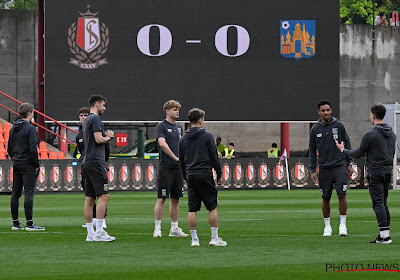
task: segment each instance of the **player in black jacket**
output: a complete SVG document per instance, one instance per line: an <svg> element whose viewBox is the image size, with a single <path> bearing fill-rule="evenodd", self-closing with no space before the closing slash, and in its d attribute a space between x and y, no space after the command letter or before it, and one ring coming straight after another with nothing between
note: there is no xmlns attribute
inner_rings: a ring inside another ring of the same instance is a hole
<svg viewBox="0 0 400 280"><path fill-rule="evenodd" d="M192 126L181 139L179 143L179 162L183 177L187 181L188 187L188 205L189 207L188 220L190 231L192 237L191 246L200 246L197 234L197 220L196 213L201 209L201 201L209 212L209 221L211 228L212 237L209 246L226 246L227 242L223 241L218 235L218 217L217 208L218 204L217 191L214 180L212 171L213 167L217 175L217 183L221 185L221 168L213 135L205 131L203 127L205 112L197 108L192 108L187 115Z"/></svg>
<svg viewBox="0 0 400 280"><path fill-rule="evenodd" d="M322 209L325 226L323 236L332 236L332 228L330 224L330 201L333 189L336 189L339 202L340 223L339 230L339 236L347 236L346 218L347 216L347 205L346 194L348 178L352 173L351 158L344 155L337 150L334 140L344 141L347 149L351 149L350 141L343 124L338 120L331 116L331 110L330 101L320 101L318 104L318 114L321 116L316 125L313 126L310 132L309 153L311 178L315 184L319 184L322 195ZM317 173L316 162L318 152L318 160L319 172L317 178Z"/></svg>
<svg viewBox="0 0 400 280"><path fill-rule="evenodd" d="M38 141L35 127L31 123L33 117L34 109L33 104L25 103L19 107L18 112L20 115L20 119L15 122L11 128L7 152L13 162L13 184L11 200L11 210L13 221L12 230L23 230L24 228L20 223L18 219L19 198L21 197L23 187L24 189L24 203L26 222L26 231L43 231L46 229L33 223L33 211L34 191L36 184L37 175L40 167L38 156L37 147Z"/></svg>
<svg viewBox="0 0 400 280"><path fill-rule="evenodd" d="M369 243L381 243L388 244L392 242L389 234L390 218L389 209L387 203L388 195L388 191L390 184L393 167L393 160L395 152L395 147L396 137L391 127L384 123L383 119L386 113L386 108L380 104L376 104L371 107L370 119L374 127L363 135L360 146L357 150L352 150L345 148L344 143L336 141L337 148L345 155L359 158L366 154L367 178L369 185L369 191L380 232L376 239Z"/></svg>

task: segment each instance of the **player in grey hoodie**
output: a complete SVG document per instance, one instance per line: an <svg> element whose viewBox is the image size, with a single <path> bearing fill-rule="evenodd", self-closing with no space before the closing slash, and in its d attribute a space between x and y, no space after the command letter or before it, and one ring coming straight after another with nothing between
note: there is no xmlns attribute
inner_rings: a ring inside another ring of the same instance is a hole
<svg viewBox="0 0 400 280"><path fill-rule="evenodd" d="M391 179L391 175L393 168L393 160L395 152L395 147L396 137L391 127L384 123L383 119L386 113L386 108L380 104L376 104L371 107L370 119L374 127L364 134L361 141L360 147L355 150L346 149L343 142L336 141L337 148L345 155L358 158L366 154L367 178L369 185L369 191L373 205L374 212L375 212L380 232L376 239L369 243L379 243L388 244L392 242L389 234L390 218L389 209L387 205L388 191Z"/></svg>

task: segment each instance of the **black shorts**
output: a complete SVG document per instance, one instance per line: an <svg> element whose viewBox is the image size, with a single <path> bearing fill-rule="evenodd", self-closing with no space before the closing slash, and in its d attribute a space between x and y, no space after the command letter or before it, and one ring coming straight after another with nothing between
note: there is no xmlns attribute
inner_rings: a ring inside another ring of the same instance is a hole
<svg viewBox="0 0 400 280"><path fill-rule="evenodd" d="M83 165L83 176L85 179L85 189L84 187L85 196L94 197L99 196L103 194L108 194L108 180L106 168L104 164L99 162L90 162Z"/></svg>
<svg viewBox="0 0 400 280"><path fill-rule="evenodd" d="M180 168L172 168L158 167L157 180L158 198L178 198L183 197L183 188L184 184Z"/></svg>
<svg viewBox="0 0 400 280"><path fill-rule="evenodd" d="M347 165L342 165L340 166L334 167L326 169L320 170L318 176L319 185L322 193L322 198L331 198L333 188L335 188L338 195L346 195L347 186L349 177L348 176Z"/></svg>
<svg viewBox="0 0 400 280"><path fill-rule="evenodd" d="M189 212L196 212L200 210L202 200L206 208L206 209L210 211L218 207L218 192L215 186L215 183L212 174L205 174L203 175L191 175L187 177L188 187L188 202Z"/></svg>

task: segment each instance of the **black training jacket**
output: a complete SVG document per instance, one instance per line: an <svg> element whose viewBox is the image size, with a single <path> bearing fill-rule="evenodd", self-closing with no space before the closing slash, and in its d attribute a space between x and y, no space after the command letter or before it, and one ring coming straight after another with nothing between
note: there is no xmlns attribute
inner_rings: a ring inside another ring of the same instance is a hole
<svg viewBox="0 0 400 280"><path fill-rule="evenodd" d="M20 119L13 123L10 133L8 144L7 152L13 161L13 165L24 164L32 164L36 167L40 167L37 150L38 140L35 127L26 120Z"/></svg>
<svg viewBox="0 0 400 280"><path fill-rule="evenodd" d="M395 150L395 146L396 136L389 125L384 123L382 124L377 124L370 130L369 130L363 135L360 146L356 150L344 149L343 152L346 155L357 158L364 156L366 154L367 173L372 175L385 174L391 174L393 166L393 161Z"/></svg>
<svg viewBox="0 0 400 280"><path fill-rule="evenodd" d="M339 142L345 142L345 148L351 149L350 140L342 123L334 117L332 117L329 123L325 124L320 120L313 126L310 132L309 151L310 169L312 173L316 173L316 152L318 149L318 163L320 170L335 167L342 165L351 163L351 158L347 157L338 150L335 143L335 139Z"/></svg>
<svg viewBox="0 0 400 280"><path fill-rule="evenodd" d="M191 127L179 141L179 162L183 177L186 181L187 175L212 174L212 169L213 167L217 174L217 178L221 178L221 174L222 174L216 146L214 142L214 138L212 134L206 132L204 128L195 127Z"/></svg>

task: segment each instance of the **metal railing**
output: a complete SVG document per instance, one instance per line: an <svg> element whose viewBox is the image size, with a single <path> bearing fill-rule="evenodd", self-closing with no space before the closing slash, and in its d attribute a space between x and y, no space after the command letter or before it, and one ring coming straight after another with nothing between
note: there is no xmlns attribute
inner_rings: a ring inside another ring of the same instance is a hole
<svg viewBox="0 0 400 280"><path fill-rule="evenodd" d="M75 146L77 145L69 140L68 139L68 130L76 134L78 134L79 133L75 130L57 121L50 117L35 109L34 108L34 112L43 117L53 122L59 126L59 134L58 134L39 124L33 121L32 123L36 125L40 128L54 135L54 136L58 137L59 141L59 148L62 152L67 153L68 153L68 143ZM8 95L1 91L0 90L0 94L9 99L19 104L23 104L24 103ZM11 109L7 107L0 103L0 107L4 108L10 112L19 116L19 114Z"/></svg>

